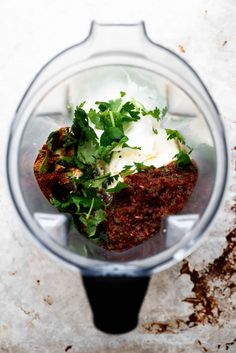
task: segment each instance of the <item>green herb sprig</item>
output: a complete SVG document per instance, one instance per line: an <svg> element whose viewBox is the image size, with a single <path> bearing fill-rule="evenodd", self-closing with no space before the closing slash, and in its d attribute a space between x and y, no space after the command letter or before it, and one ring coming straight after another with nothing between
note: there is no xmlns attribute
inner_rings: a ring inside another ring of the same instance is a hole
<svg viewBox="0 0 236 353"><path fill-rule="evenodd" d="M176 164L181 167L184 167L190 164L191 164L191 160L190 155L192 153L193 149L187 145L186 146L186 141L182 134L179 131L170 129L166 129L167 139L168 140L169 140L173 139L177 141L179 145L179 152L172 158L174 159L175 157L176 161Z"/></svg>

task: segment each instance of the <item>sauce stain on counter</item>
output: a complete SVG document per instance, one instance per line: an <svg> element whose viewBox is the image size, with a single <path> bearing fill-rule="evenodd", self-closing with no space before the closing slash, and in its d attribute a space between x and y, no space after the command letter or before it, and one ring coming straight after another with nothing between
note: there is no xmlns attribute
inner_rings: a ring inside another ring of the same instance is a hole
<svg viewBox="0 0 236 353"><path fill-rule="evenodd" d="M224 314L226 302L229 309L232 311L236 309L231 300L231 296L236 290L236 285L232 276L236 273L236 227L226 236L227 244L222 253L222 254L211 263L207 265L204 269L200 271L190 268L188 260L184 260L180 273L183 275L189 275L193 285L192 291L194 295L183 300L193 305L193 313L187 318L183 319L183 318L172 321L147 323L143 324L144 330L148 333L154 333L156 334L170 332L182 331L200 324L204 325L207 324L215 325L219 323L219 318ZM224 306L221 310L221 302L222 302Z"/></svg>
<svg viewBox="0 0 236 353"><path fill-rule="evenodd" d="M43 301L50 306L53 305L54 302L52 297L49 295L47 295L47 296L43 298Z"/></svg>
<svg viewBox="0 0 236 353"><path fill-rule="evenodd" d="M184 47L185 46L179 45L178 46L180 53L184 54L185 52L186 54L186 51Z"/></svg>

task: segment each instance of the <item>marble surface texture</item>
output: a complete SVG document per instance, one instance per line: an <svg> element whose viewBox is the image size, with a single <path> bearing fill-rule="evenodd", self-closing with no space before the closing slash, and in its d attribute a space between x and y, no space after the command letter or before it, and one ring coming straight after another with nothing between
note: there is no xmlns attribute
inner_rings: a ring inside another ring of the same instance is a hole
<svg viewBox="0 0 236 353"><path fill-rule="evenodd" d="M5 169L5 162L2 156L0 174L1 243L0 248L0 353L57 353L61 352L80 353L134 353L195 353L236 352L236 328L235 259L235 232L225 237L234 227L236 215L231 208L235 200L236 186L234 173L235 165L232 146L236 145L236 121L235 108L236 86L236 0L158 0L133 1L129 0L70 0L33 1L1 0L0 5L0 101L1 113L0 146L1 156L5 154L9 126L18 103L33 76L45 62L62 49L82 40L87 34L90 21L94 18L101 22L134 22L142 19L146 21L148 33L152 39L170 48L185 58L197 71L209 89L220 110L227 129L231 156L231 172L226 197L203 245L185 261L163 272L153 276L140 315L140 322L137 330L122 336L111 336L100 333L92 325L91 314L79 274L52 258L36 245L25 232L12 205L7 188ZM221 271L216 269L220 261Z"/></svg>

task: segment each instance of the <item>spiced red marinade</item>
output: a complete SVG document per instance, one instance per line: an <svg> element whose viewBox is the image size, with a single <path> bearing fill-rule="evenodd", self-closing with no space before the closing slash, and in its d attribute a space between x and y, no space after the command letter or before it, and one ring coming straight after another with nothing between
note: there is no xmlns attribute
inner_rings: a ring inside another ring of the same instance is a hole
<svg viewBox="0 0 236 353"><path fill-rule="evenodd" d="M104 225L107 233L108 241L105 246L108 250L122 250L130 248L137 245L146 240L159 231L162 218L166 216L180 212L184 206L191 194L197 179L198 174L197 169L194 164L190 164L184 167L178 167L174 161L166 166L159 168L152 168L126 177L124 181L129 187L114 195L111 203L106 210L107 219Z"/></svg>

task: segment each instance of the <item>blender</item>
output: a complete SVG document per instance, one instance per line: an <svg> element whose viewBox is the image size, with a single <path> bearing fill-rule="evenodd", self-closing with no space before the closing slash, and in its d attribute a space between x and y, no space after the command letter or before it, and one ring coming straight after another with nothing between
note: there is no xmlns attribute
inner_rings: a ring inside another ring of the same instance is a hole
<svg viewBox="0 0 236 353"><path fill-rule="evenodd" d="M93 313L95 326L105 332L115 334L125 333L135 328L137 324L139 311L152 273L164 270L178 262L191 253L201 242L218 209L224 194L228 170L228 154L224 128L217 108L206 87L194 70L180 57L168 49L152 41L146 32L144 23L132 24L99 24L93 21L88 36L82 42L64 50L52 59L38 72L25 93L16 111L9 136L7 155L7 176L12 200L23 223L28 231L45 249L65 262L80 270L85 288ZM68 107L74 107L84 100L89 105L95 101L116 98L120 91L124 91L149 107L157 106L168 106L168 115L164 118L161 126L179 130L193 149L191 156L198 168L198 179L192 194L180 213L163 219L160 231L148 240L133 248L123 251L109 251L92 242L74 228L69 216L58 212L46 199L39 188L33 172L33 165L39 150L46 140L50 132L72 124L73 117Z"/></svg>

